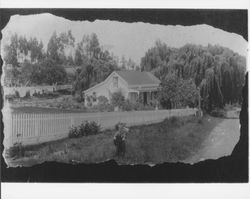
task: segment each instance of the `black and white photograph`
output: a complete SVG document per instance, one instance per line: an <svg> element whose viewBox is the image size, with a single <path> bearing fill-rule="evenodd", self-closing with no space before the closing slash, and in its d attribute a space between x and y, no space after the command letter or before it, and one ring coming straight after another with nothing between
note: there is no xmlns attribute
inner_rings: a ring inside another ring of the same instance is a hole
<svg viewBox="0 0 250 199"><path fill-rule="evenodd" d="M30 167L52 162L74 165L104 163L111 160L119 166L128 166L145 165L151 167L165 163L182 163L189 166L209 160L216 160L231 155L241 136L240 116L243 102L243 89L246 82L248 41L241 35L205 23L192 25L152 23L138 20L131 22L110 19L72 20L46 11L32 14L13 14L2 30L1 48L2 68L1 82L2 88L2 98L3 146L2 155L8 168Z"/></svg>

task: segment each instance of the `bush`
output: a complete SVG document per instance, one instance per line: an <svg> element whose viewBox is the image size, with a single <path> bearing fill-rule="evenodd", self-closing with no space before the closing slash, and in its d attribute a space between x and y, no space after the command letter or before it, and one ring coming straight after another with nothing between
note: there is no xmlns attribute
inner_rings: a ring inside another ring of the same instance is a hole
<svg viewBox="0 0 250 199"><path fill-rule="evenodd" d="M99 134L101 131L100 125L99 125L94 121L91 122L87 121L85 122L80 125L80 129L81 133L83 136L94 135Z"/></svg>
<svg viewBox="0 0 250 199"><path fill-rule="evenodd" d="M121 91L117 91L119 92L114 92L111 97L111 104L115 106L116 107L122 107L122 106L125 102L125 98L122 93Z"/></svg>
<svg viewBox="0 0 250 199"><path fill-rule="evenodd" d="M13 101L16 97L16 96L12 94L7 94L9 95L5 95L5 99L9 101Z"/></svg>
<svg viewBox="0 0 250 199"><path fill-rule="evenodd" d="M69 132L69 138L78 138L84 136L95 135L101 133L101 129L100 125L98 125L95 121L89 122L90 121L86 121L84 122L80 125L79 126L79 127L74 126L72 127L71 128Z"/></svg>
<svg viewBox="0 0 250 199"><path fill-rule="evenodd" d="M36 92L32 95L35 97L44 98L50 98L48 99L56 98L60 96L60 94L56 92L45 92L43 91L42 93L38 92Z"/></svg>
<svg viewBox="0 0 250 199"><path fill-rule="evenodd" d="M83 97L79 94L76 94L74 98L76 101L76 102L81 103L83 101Z"/></svg>
<svg viewBox="0 0 250 199"><path fill-rule="evenodd" d="M81 137L80 131L78 127L74 126L73 125L70 129L69 134L69 138L76 138Z"/></svg>
<svg viewBox="0 0 250 199"><path fill-rule="evenodd" d="M72 93L72 91L68 89L60 89L62 90L57 90L58 93L62 95L71 95Z"/></svg>
<svg viewBox="0 0 250 199"><path fill-rule="evenodd" d="M98 99L98 105L107 105L109 101L108 100L105 96L99 96Z"/></svg>
<svg viewBox="0 0 250 199"><path fill-rule="evenodd" d="M45 94L45 97L50 98L56 98L60 96L60 94L56 92L49 92Z"/></svg>
<svg viewBox="0 0 250 199"><path fill-rule="evenodd" d="M137 105L133 103L128 100L124 100L126 101L122 104L122 110L125 111L130 111L135 110L136 106Z"/></svg>

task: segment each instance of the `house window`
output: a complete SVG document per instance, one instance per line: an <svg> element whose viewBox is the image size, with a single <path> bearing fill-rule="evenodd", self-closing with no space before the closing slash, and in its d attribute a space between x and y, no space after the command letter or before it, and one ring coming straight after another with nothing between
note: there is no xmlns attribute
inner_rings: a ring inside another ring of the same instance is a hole
<svg viewBox="0 0 250 199"><path fill-rule="evenodd" d="M113 87L118 88L118 77L113 77Z"/></svg>

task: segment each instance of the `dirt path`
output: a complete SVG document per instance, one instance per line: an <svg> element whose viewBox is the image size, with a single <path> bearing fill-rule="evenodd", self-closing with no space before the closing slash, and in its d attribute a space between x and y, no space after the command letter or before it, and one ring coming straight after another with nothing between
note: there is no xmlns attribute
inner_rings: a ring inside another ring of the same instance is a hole
<svg viewBox="0 0 250 199"><path fill-rule="evenodd" d="M225 119L216 126L207 138L203 143L201 148L200 151L193 156L187 159L185 162L190 163L196 163L203 160L208 159L216 159L220 157L231 155L232 152L235 146L239 139L240 133L240 126L239 119Z"/></svg>

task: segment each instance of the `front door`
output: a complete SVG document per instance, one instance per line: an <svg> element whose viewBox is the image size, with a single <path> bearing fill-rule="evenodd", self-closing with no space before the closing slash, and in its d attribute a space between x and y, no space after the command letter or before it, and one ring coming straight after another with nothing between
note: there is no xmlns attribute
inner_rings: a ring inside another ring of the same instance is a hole
<svg viewBox="0 0 250 199"><path fill-rule="evenodd" d="M143 92L143 102L145 106L147 103L147 92Z"/></svg>

